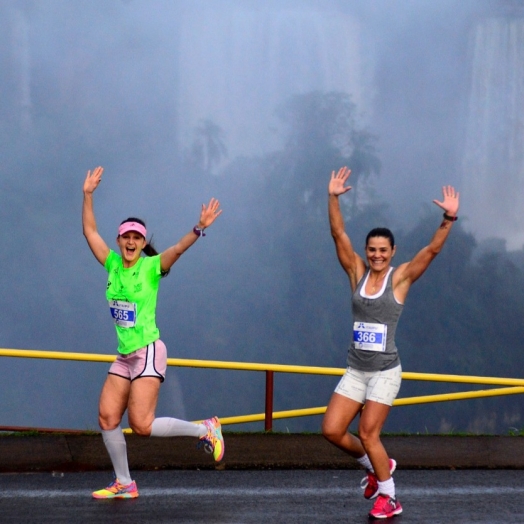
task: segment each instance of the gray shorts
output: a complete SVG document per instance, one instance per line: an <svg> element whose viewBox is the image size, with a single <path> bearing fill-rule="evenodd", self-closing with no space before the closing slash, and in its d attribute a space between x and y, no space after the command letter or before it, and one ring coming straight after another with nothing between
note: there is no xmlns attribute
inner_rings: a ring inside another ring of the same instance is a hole
<svg viewBox="0 0 524 524"><path fill-rule="evenodd" d="M387 405L391 407L401 387L401 364L389 370L374 372L367 372L361 371L348 367L345 373L342 377L334 392L363 404L368 400Z"/></svg>

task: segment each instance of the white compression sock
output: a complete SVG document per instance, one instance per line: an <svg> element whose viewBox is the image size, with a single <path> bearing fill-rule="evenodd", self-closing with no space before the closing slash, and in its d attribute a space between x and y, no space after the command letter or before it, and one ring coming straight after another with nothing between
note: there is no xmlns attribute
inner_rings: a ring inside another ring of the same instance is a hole
<svg viewBox="0 0 524 524"><path fill-rule="evenodd" d="M103 430L101 431L104 443L110 457L114 470L116 476L121 484L126 485L132 482L128 466L126 442L120 426L119 426L113 430Z"/></svg>
<svg viewBox="0 0 524 524"><path fill-rule="evenodd" d="M362 457L356 459L359 463L362 466L367 470L374 472L374 470L369 458L367 454Z"/></svg>
<svg viewBox="0 0 524 524"><path fill-rule="evenodd" d="M395 498L395 486L394 481L392 477L389 477L391 478L387 480L382 482L378 480L378 488L379 494L381 494L386 495L390 497Z"/></svg>
<svg viewBox="0 0 524 524"><path fill-rule="evenodd" d="M207 427L203 424L198 424L174 418L163 417L154 419L151 430L151 437L185 436L201 437L207 434Z"/></svg>

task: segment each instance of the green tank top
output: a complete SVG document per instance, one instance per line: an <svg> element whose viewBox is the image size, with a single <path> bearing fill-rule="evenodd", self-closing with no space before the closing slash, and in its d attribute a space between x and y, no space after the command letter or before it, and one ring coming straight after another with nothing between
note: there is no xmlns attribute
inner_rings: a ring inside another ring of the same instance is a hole
<svg viewBox="0 0 524 524"><path fill-rule="evenodd" d="M156 305L161 273L160 255L149 257L141 257L133 267L124 269L121 256L111 250L104 265L108 273L108 278L106 294L112 316L114 320L118 339L118 351L122 354L128 354L148 345L159 338L159 331L156 325Z"/></svg>

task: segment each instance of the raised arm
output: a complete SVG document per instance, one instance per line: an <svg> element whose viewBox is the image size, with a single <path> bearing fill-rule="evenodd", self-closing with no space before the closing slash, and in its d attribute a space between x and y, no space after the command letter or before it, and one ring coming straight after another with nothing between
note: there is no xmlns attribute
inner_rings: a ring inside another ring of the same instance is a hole
<svg viewBox="0 0 524 524"><path fill-rule="evenodd" d="M459 193L451 186L445 186L442 188L443 196L443 201L433 200L434 203L444 210L444 217L439 227L428 245L418 252L411 261L401 265L397 269L393 277L393 288L397 299L403 302L411 284L417 280L425 271L433 260L439 253L448 237L452 227L453 223L456 219L459 207Z"/></svg>
<svg viewBox="0 0 524 524"><path fill-rule="evenodd" d="M354 291L360 279L363 275L365 271L365 265L363 260L354 250L349 237L346 232L339 201L339 196L349 191L351 187L345 185L352 171L346 167L341 167L336 174L333 170L328 188L328 209L331 233L335 243L336 251L340 264L349 277L352 290Z"/></svg>
<svg viewBox="0 0 524 524"><path fill-rule="evenodd" d="M83 200L82 216L83 232L88 244L96 259L103 265L109 254L109 248L98 232L97 229L93 206L93 193L100 183L103 171L103 167L97 167L92 172L88 171L84 182L83 191L84 195Z"/></svg>
<svg viewBox="0 0 524 524"><path fill-rule="evenodd" d="M200 235L193 230L184 236L175 244L161 253L161 269L165 271L169 270L173 264L177 261L184 252L196 242ZM220 205L218 200L212 198L207 206L203 203L199 221L195 229L197 228L203 233L206 228L209 227L222 212Z"/></svg>

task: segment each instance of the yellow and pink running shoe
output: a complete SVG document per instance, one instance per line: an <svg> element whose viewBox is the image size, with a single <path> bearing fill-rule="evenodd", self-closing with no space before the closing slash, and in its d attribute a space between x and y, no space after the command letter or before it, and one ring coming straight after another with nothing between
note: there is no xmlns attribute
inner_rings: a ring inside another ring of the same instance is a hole
<svg viewBox="0 0 524 524"><path fill-rule="evenodd" d="M204 450L208 453L212 453L215 461L220 461L223 457L225 449L224 441L222 433L221 426L219 419L216 416L203 421L203 423L207 429L206 435L200 437L200 444L203 444Z"/></svg>
<svg viewBox="0 0 524 524"><path fill-rule="evenodd" d="M121 484L118 479L115 479L109 486L103 489L96 491L92 493L93 498L100 499L122 499L137 498L139 495L136 483L137 482L133 481L129 484L125 485Z"/></svg>

